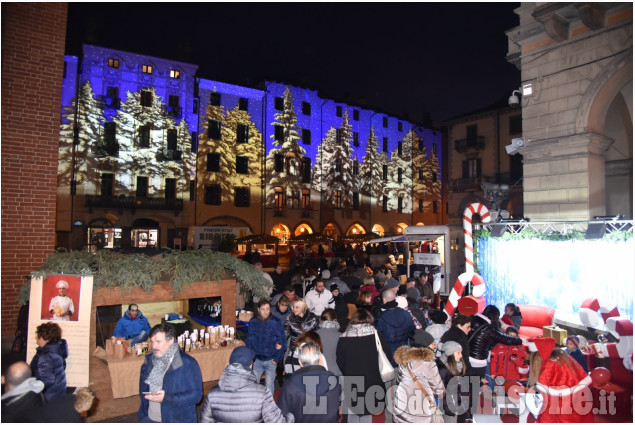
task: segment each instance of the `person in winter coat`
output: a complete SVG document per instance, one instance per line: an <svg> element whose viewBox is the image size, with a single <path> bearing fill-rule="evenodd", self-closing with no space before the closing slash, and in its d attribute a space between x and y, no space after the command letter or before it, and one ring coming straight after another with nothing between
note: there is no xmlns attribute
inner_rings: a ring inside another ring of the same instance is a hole
<svg viewBox="0 0 635 425"><path fill-rule="evenodd" d="M40 324L36 329L36 341L37 345L36 352L31 362L30 366L34 377L45 384L44 395L48 401L63 397L66 393L66 378L65 371L68 354L68 348L66 340L62 339L62 330L55 322L48 322Z"/></svg>
<svg viewBox="0 0 635 425"><path fill-rule="evenodd" d="M584 371L588 373L588 367L586 359L584 355L581 351L579 347L580 341L579 337L575 335L567 337L566 344L566 353L570 355L574 359L577 361L584 370Z"/></svg>
<svg viewBox="0 0 635 425"><path fill-rule="evenodd" d="M336 315L336 319L339 324L340 329L344 329L348 326L349 318L348 320L349 309L347 304L344 299L344 296L340 292L338 285L334 284L330 286L330 290L333 295L335 301L334 310Z"/></svg>
<svg viewBox="0 0 635 425"><path fill-rule="evenodd" d="M249 331L245 342L247 347L255 352L255 360L253 364L253 370L256 377L256 382L259 383L264 370L265 376L265 384L272 395L274 392L274 383L276 374L277 364L282 362L286 347L286 340L282 322L271 314L271 308L268 299L260 299L257 305L257 316L249 321Z"/></svg>
<svg viewBox="0 0 635 425"><path fill-rule="evenodd" d="M140 371L139 390L141 402L138 413L138 422L197 422L197 414L196 405L202 398L202 380L200 368L197 361L189 355L181 351L176 341L176 332L173 326L167 323L155 325L151 330L149 336L152 349L152 353L146 356Z"/></svg>
<svg viewBox="0 0 635 425"><path fill-rule="evenodd" d="M382 292L382 298L383 304L380 305L381 313L375 324L376 329L386 338L391 348L393 354L400 346L408 344L408 338L415 332L415 326L411 314L399 307L398 306L395 293L392 289L387 289ZM398 367L394 360L392 362L393 367Z"/></svg>
<svg viewBox="0 0 635 425"><path fill-rule="evenodd" d="M286 295L281 294L283 295L278 299L276 303L271 303L271 312L272 316L278 318L283 325L290 312L289 306L290 302Z"/></svg>
<svg viewBox="0 0 635 425"><path fill-rule="evenodd" d="M113 336L118 337L122 337L131 340L133 345L147 340L151 328L147 319L139 309L137 304L130 304L127 311L124 314L117 322L116 326L113 332Z"/></svg>
<svg viewBox="0 0 635 425"><path fill-rule="evenodd" d="M460 344L454 341L449 340L439 345L438 350L438 357L436 361L439 373L446 389L445 397L443 399L444 422L451 423L464 423L467 416L464 414L468 411L469 405L469 378L465 377L467 365L462 354L462 349Z"/></svg>
<svg viewBox="0 0 635 425"><path fill-rule="evenodd" d="M335 308L335 300L331 291L325 288L324 280L318 279L313 289L306 294L305 301L309 310L317 316L320 316L323 311L327 308Z"/></svg>
<svg viewBox="0 0 635 425"><path fill-rule="evenodd" d="M378 354L375 335L377 333L381 346L388 359L392 361L392 352L388 343L381 333L376 331L373 326L374 319L371 313L365 309L358 309L352 316L348 328L340 337L336 349L337 364L341 371L343 376L342 380L345 391L342 406L342 415L348 415L348 422L371 422L372 415L380 413L382 409L376 405L384 400L373 399L366 401L366 393L374 388L385 387L380 374L378 360ZM378 393L373 393L376 397Z"/></svg>
<svg viewBox="0 0 635 425"><path fill-rule="evenodd" d="M431 349L424 347L415 347L401 346L394 352L394 358L399 367L399 383L395 393L394 403L393 422L399 423L406 422L432 423L432 414L436 406L434 398L441 398L445 389L435 361L435 354ZM426 390L429 397L425 397L417 382Z"/></svg>
<svg viewBox="0 0 635 425"><path fill-rule="evenodd" d="M335 310L331 309L327 309L322 313L320 323L316 333L319 335L322 346L322 352L326 360L327 365L327 369L337 376L341 376L342 374L337 364L336 357L336 350L340 335L340 326L336 316Z"/></svg>
<svg viewBox="0 0 635 425"><path fill-rule="evenodd" d="M306 332L317 329L319 324L319 318L309 310L303 298L297 298L291 305L291 311L284 324L284 328L285 336L288 341L288 346L284 362L284 367L287 374L293 373L295 367L293 364L293 356L296 350L296 340Z"/></svg>
<svg viewBox="0 0 635 425"><path fill-rule="evenodd" d="M229 364L225 369L216 387L210 390L205 400L201 413L201 423L217 422L230 423L251 423L258 422L273 423L294 422L293 414L283 414L275 402L272 394L268 388L256 383L256 378L251 369L256 353L248 347L242 346L234 348L229 360Z"/></svg>
<svg viewBox="0 0 635 425"><path fill-rule="evenodd" d="M375 279L372 277L367 277L363 279L363 284L360 288L360 295L362 294L361 293L366 291L371 292L370 306L371 304L372 306L373 301L381 294L377 288L375 283Z"/></svg>
<svg viewBox="0 0 635 425"><path fill-rule="evenodd" d="M278 404L283 413L292 413L296 422L309 423L334 423L339 421L339 412L341 388L337 378L333 373L326 370L323 365L323 357L318 346L309 342L299 346L299 360L301 368L292 375L290 379L286 381L279 393Z"/></svg>
<svg viewBox="0 0 635 425"><path fill-rule="evenodd" d="M536 390L543 395L543 405L537 419L537 423L569 423L594 422L594 415L591 408L584 409L579 407L587 405L589 400L589 387L592 382L591 378L575 360L559 348L555 348L555 339L550 337L536 337L528 339L528 344L530 352L530 366L529 383L530 387L536 386Z"/></svg>
<svg viewBox="0 0 635 425"><path fill-rule="evenodd" d="M447 319L447 315L444 311L436 310L429 310L429 318L434 323L424 329L433 336L438 345L439 341L440 343L441 337L450 329L446 323Z"/></svg>
<svg viewBox="0 0 635 425"><path fill-rule="evenodd" d="M5 391L1 399L1 419L3 423L18 422L37 422L37 411L46 403L46 399L43 393L45 384L33 377L31 369L26 362L20 361L13 364L7 368L6 372L2 377L2 381Z"/></svg>
<svg viewBox="0 0 635 425"><path fill-rule="evenodd" d="M508 303L505 307L504 314L501 320L504 327L511 326L515 327L516 329L520 329L522 322L522 315L520 310L518 306L513 303Z"/></svg>
<svg viewBox="0 0 635 425"><path fill-rule="evenodd" d="M517 337L508 336L500 331L500 311L493 305L488 305L482 313L478 313L472 316L471 326L471 330L468 336L470 343L470 359L471 371L468 373L472 376L478 375L482 380L485 376L488 360L491 350L496 344L501 343L505 345L522 345L522 339Z"/></svg>

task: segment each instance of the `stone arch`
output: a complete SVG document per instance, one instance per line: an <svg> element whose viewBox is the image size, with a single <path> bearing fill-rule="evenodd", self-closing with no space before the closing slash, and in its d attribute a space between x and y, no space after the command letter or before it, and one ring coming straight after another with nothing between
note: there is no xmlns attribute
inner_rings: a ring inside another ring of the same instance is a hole
<svg viewBox="0 0 635 425"><path fill-rule="evenodd" d="M326 224L321 232L324 234L333 237L333 239L338 240L340 239L341 235L343 235L342 229L338 223L332 221Z"/></svg>
<svg viewBox="0 0 635 425"><path fill-rule="evenodd" d="M302 233L306 232L309 234L315 233L313 232L315 231L312 225L305 221L302 221L297 224L294 228L293 234L296 236L301 234ZM304 231L300 230L302 229L306 229Z"/></svg>
<svg viewBox="0 0 635 425"><path fill-rule="evenodd" d="M366 228L361 224L359 222L355 222L350 226L346 232L346 236L349 236L353 234L363 234L367 232Z"/></svg>

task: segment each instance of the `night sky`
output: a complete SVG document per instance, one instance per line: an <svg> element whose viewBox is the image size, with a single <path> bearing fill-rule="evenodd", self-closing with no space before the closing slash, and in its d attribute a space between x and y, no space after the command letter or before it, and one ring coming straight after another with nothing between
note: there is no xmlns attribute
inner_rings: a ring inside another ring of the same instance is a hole
<svg viewBox="0 0 635 425"><path fill-rule="evenodd" d="M504 58L508 52L505 31L520 25L518 17L513 11L520 3L347 3L343 4L324 3L69 3L66 54L81 56L81 44L88 44L196 64L199 77L258 88L266 79L318 90L321 97L363 107L422 124L425 110L430 113L434 125L439 126L446 119L488 106L508 96L520 83L520 72Z"/></svg>

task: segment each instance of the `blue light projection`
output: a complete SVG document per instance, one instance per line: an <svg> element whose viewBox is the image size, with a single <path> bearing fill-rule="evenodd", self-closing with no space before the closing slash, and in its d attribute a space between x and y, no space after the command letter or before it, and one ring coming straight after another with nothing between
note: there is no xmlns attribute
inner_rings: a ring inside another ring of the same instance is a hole
<svg viewBox="0 0 635 425"><path fill-rule="evenodd" d="M479 267L486 284L485 296L487 303L496 305L502 312L506 303L541 305L556 308L556 318L569 319L578 323L578 311L585 298L605 298L616 304L621 315L626 316L633 320L633 284L635 277L632 261L635 256L635 239L631 238L625 241L601 240L548 241L536 239L506 240L498 238L479 239Z"/></svg>

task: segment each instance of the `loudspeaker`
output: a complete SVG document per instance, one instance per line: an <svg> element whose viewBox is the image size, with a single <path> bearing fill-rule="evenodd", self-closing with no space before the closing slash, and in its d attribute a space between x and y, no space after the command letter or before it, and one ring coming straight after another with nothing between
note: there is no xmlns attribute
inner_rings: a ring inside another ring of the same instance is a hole
<svg viewBox="0 0 635 425"><path fill-rule="evenodd" d="M586 233L586 239L600 239L604 236L606 229L606 222L599 222L597 223L589 223Z"/></svg>
<svg viewBox="0 0 635 425"><path fill-rule="evenodd" d="M501 237L506 231L507 224L493 224L491 228L491 236L494 237Z"/></svg>

